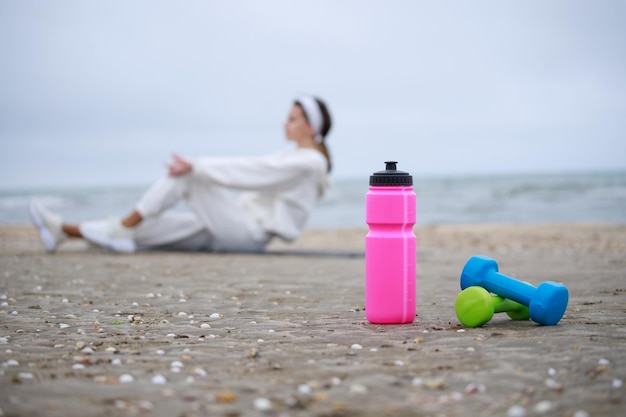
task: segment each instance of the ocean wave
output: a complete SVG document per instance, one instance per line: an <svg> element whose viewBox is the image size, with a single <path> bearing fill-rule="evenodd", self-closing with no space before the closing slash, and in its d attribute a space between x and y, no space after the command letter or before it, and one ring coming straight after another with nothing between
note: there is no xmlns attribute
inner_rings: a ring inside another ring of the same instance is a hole
<svg viewBox="0 0 626 417"><path fill-rule="evenodd" d="M431 178L414 177L414 189L417 195L417 224L474 223L528 223L567 222L600 222L626 224L626 172L619 173L522 175ZM31 198L36 196L46 207L71 221L77 221L123 215L127 214L144 191L144 187L102 187L98 188L0 191L0 224L29 224L27 207ZM336 180L315 209L309 221L309 226L319 228L365 228L365 196L368 190L368 177L356 180Z"/></svg>

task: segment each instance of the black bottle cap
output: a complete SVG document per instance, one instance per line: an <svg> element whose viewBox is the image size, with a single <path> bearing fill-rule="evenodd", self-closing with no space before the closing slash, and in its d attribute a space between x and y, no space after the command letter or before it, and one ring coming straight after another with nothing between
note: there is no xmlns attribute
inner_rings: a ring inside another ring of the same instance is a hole
<svg viewBox="0 0 626 417"><path fill-rule="evenodd" d="M397 170L396 167L397 162L393 161L386 161L386 170L376 172L370 176L370 186L413 186L413 181L412 176L407 172Z"/></svg>

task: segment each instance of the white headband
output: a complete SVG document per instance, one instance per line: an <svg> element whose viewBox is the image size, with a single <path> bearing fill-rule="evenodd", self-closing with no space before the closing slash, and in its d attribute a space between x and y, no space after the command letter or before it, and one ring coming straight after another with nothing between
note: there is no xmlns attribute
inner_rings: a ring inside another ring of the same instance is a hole
<svg viewBox="0 0 626 417"><path fill-rule="evenodd" d="M297 99L297 102L299 102L306 116L309 123L313 129L315 134L315 140L317 143L321 143L323 139L321 132L323 127L324 119L319 105L315 99L311 96L302 96Z"/></svg>

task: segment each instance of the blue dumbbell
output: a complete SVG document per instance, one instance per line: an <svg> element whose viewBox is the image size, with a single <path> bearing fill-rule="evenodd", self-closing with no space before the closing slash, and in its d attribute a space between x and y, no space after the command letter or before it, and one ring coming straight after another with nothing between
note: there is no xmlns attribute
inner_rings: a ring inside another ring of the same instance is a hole
<svg viewBox="0 0 626 417"><path fill-rule="evenodd" d="M480 286L491 292L529 307L530 317L533 321L543 325L556 325L562 317L567 307L569 295L567 287L559 283L549 281L542 283L537 287L507 276L498 272L498 266L495 260L484 256L474 256L469 259L462 272L460 282L461 290L472 286Z"/></svg>

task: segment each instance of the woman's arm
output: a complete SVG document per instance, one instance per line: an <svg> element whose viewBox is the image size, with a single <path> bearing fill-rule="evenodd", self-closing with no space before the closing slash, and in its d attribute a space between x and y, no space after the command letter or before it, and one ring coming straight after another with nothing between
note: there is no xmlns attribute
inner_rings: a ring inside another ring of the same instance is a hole
<svg viewBox="0 0 626 417"><path fill-rule="evenodd" d="M281 153L257 157L200 158L193 161L191 173L199 178L231 188L244 190L277 189L283 189L291 187L296 182L300 182L304 176L312 174L325 173L325 160L322 154L313 150L305 150L287 154Z"/></svg>

